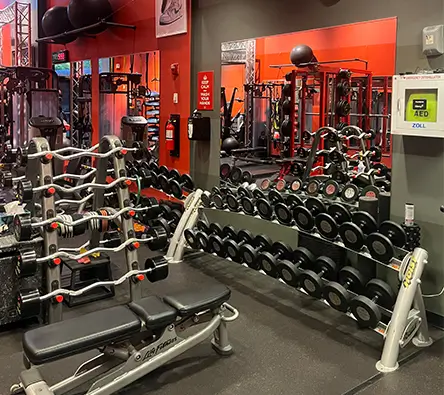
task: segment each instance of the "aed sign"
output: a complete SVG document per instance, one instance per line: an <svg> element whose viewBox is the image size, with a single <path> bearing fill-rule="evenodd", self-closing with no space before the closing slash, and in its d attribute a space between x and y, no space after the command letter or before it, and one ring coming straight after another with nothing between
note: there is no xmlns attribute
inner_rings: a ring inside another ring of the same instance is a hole
<svg viewBox="0 0 444 395"><path fill-rule="evenodd" d="M406 103L405 120L408 122L412 122L415 128L422 128L416 125L423 125L424 122L437 122L437 90L435 89L418 90L412 89L406 89Z"/></svg>
<svg viewBox="0 0 444 395"><path fill-rule="evenodd" d="M214 71L207 71L205 72L199 72L197 80L198 82L197 92L198 92L197 99L198 101L197 106L197 110L210 111L214 109Z"/></svg>

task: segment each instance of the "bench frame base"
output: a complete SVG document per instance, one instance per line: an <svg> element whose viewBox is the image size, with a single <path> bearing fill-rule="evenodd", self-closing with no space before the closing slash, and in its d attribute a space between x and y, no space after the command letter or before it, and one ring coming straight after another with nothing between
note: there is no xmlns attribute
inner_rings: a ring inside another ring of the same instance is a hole
<svg viewBox="0 0 444 395"><path fill-rule="evenodd" d="M37 367L33 366L20 374L20 384L11 387L11 394L42 395L63 395L97 377L102 376L93 383L85 395L111 395L177 357L212 336L212 345L214 350L221 355L228 355L232 353L232 348L228 339L227 322L235 319L238 315L238 311L225 302L219 309L212 311L206 311L183 319L165 328L158 334L148 330L144 330L131 341L121 344L113 344L102 349L100 354L82 364L73 375L50 387L42 377ZM187 328L204 323L208 323L200 331L186 338L179 337ZM225 308L234 314L230 317L224 317ZM147 339L152 341L147 343Z"/></svg>

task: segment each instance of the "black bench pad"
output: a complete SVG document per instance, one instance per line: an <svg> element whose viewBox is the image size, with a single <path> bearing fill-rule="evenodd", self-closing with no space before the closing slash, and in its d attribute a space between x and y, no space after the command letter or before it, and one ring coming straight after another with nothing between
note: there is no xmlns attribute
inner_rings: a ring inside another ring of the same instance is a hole
<svg viewBox="0 0 444 395"><path fill-rule="evenodd" d="M210 286L194 290L188 290L168 295L163 298L164 301L176 309L182 317L190 315L210 309L214 309L230 299L231 292L227 287L222 284L213 284Z"/></svg>
<svg viewBox="0 0 444 395"><path fill-rule="evenodd" d="M143 320L147 328L153 330L165 327L175 322L178 314L177 310L165 303L157 296L150 296L137 301L129 303L129 308Z"/></svg>
<svg viewBox="0 0 444 395"><path fill-rule="evenodd" d="M25 333L23 337L23 349L25 354L31 363L37 365L57 360L84 352L107 345L113 342L125 340L141 330L141 322L139 318L125 306L118 306L107 309L98 311L78 317L45 326L31 330Z"/></svg>

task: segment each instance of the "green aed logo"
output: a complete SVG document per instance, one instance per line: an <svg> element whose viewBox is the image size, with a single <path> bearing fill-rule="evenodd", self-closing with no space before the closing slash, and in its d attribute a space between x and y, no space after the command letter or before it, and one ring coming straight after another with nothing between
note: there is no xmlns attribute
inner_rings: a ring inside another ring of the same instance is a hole
<svg viewBox="0 0 444 395"><path fill-rule="evenodd" d="M436 93L427 93L423 92L421 93L413 93L409 96L406 108L406 121L411 122L437 122L437 97Z"/></svg>

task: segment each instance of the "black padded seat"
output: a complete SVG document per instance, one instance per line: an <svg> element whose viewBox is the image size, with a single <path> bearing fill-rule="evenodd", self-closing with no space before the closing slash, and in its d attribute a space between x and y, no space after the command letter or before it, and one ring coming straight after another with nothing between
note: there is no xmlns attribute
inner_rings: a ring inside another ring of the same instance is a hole
<svg viewBox="0 0 444 395"><path fill-rule="evenodd" d="M178 315L177 310L165 303L157 296L150 296L137 301L129 303L129 308L142 319L148 329L153 330L165 327L175 322Z"/></svg>
<svg viewBox="0 0 444 395"><path fill-rule="evenodd" d="M25 354L31 363L37 365L61 359L107 345L113 342L125 340L141 330L141 321L127 306L117 306L105 310L101 310L71 319L48 325L31 330L25 333L23 337L23 349Z"/></svg>
<svg viewBox="0 0 444 395"><path fill-rule="evenodd" d="M163 300L177 310L182 317L190 315L210 309L214 309L230 299L231 292L227 287L222 284L215 284L204 288L200 288L193 291L191 290L187 290L165 296Z"/></svg>

